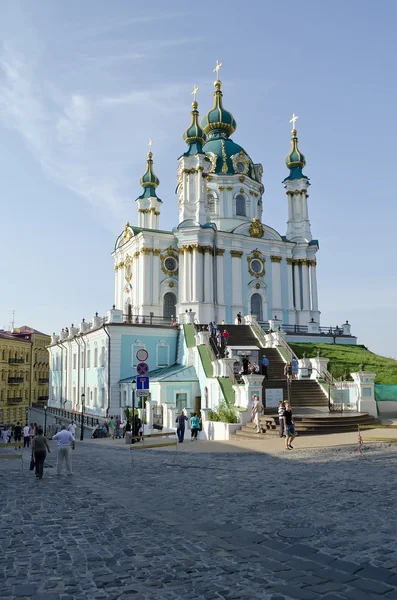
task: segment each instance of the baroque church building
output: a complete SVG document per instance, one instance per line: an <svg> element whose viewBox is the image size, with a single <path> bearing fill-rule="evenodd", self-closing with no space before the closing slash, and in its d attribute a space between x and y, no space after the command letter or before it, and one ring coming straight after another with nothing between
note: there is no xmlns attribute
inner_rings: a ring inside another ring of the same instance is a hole
<svg viewBox="0 0 397 600"><path fill-rule="evenodd" d="M160 182L154 172L152 151L148 153L146 171L140 181L143 192L137 199L138 227L128 224L116 241L114 252L115 284L115 307L137 323L150 313L175 321L188 310L194 312L196 320L202 324L212 321L232 323L237 313L256 315L258 322L276 318L284 324L302 326L320 321L317 292L316 257L319 242L312 238L308 210L308 195L309 179L303 172L306 162L299 148L294 116L290 151L285 160L289 173L283 182L287 193L288 216L286 234L282 235L262 222L264 191L262 164L254 162L246 151L232 139L237 127L234 117L224 106L221 80L216 79L213 106L200 122L195 87L190 124L183 136L188 148L180 158L177 176L177 194L179 213L179 225L170 232L160 229L162 202L156 193Z"/></svg>

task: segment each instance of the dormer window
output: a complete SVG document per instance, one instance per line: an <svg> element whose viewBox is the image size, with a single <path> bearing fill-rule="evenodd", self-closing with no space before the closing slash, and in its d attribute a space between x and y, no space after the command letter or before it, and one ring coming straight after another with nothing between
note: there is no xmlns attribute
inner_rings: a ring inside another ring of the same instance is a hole
<svg viewBox="0 0 397 600"><path fill-rule="evenodd" d="M236 216L246 216L246 202L245 198L242 194L238 194L236 197Z"/></svg>

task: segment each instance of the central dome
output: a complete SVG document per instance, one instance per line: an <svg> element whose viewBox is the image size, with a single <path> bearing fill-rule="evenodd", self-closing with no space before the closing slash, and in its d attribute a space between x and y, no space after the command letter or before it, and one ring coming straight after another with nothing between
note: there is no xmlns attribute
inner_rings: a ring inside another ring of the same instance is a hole
<svg viewBox="0 0 397 600"><path fill-rule="evenodd" d="M237 127L237 124L232 114L223 107L222 98L223 95L221 89L221 81L215 81L214 104L212 108L202 120L201 125L206 136L212 132L219 136L228 137L233 134Z"/></svg>

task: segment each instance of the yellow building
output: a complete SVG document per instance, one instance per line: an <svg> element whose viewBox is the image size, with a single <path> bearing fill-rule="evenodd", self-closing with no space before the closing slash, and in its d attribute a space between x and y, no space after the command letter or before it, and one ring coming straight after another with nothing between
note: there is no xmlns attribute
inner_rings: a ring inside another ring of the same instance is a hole
<svg viewBox="0 0 397 600"><path fill-rule="evenodd" d="M39 403L45 404L48 400L49 376L49 354L46 348L51 340L49 336L26 326L15 329L11 332L0 331L0 423L13 423L26 420L27 410L32 404Z"/></svg>

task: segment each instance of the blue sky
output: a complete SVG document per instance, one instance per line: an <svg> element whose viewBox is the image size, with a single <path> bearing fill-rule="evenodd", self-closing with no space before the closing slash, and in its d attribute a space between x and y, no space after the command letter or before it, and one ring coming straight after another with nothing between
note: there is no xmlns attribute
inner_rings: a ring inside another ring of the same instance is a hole
<svg viewBox="0 0 397 600"><path fill-rule="evenodd" d="M111 255L115 239L127 220L137 223L135 199L141 193L138 179L144 171L148 138L152 137L156 173L160 179L159 195L164 202L160 228L169 229L177 223L176 182L177 157L185 150L181 135L188 124L193 83L199 86L198 98L201 115L212 106L213 64L220 59L225 106L233 112L239 126L233 137L264 169L264 222L286 233L287 202L281 182L287 173L283 160L290 148L290 114L296 112L300 147L307 159L306 173L311 180L309 207L313 236L321 241L318 257L319 299L323 325L335 325L349 319L360 342L387 356L397 356L395 223L397 216L393 179L396 137L395 27L397 6L394 2L326 2L256 1L248 5L235 0L221 1L207 7L186 2L77 0L65 2L14 0L1 3L0 36L0 114L1 272L0 327L8 325L15 308L17 324L26 323L50 333L108 310L113 302L113 265Z"/></svg>

